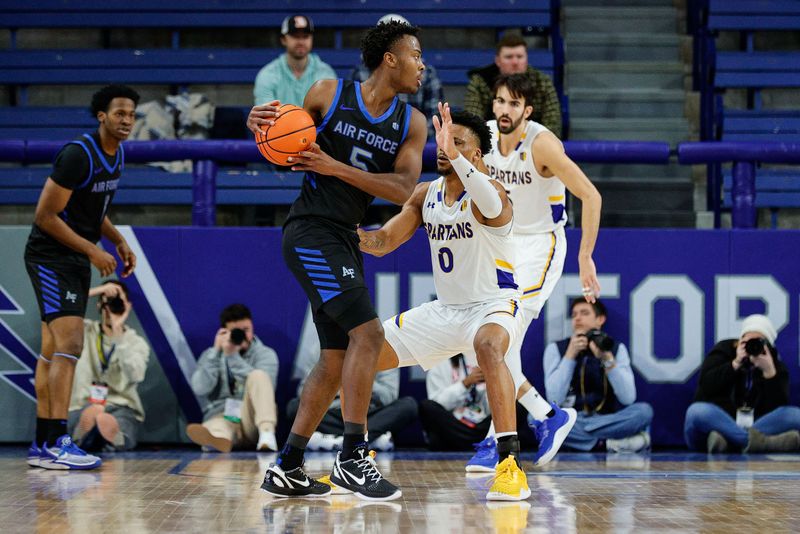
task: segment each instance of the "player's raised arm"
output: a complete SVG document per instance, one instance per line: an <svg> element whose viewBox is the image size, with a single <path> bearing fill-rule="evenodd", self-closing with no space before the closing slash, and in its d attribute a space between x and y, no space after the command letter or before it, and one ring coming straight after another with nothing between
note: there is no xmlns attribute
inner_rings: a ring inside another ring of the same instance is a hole
<svg viewBox="0 0 800 534"><path fill-rule="evenodd" d="M452 130L453 124L449 104L445 103L439 103L440 117L433 116L433 122L436 133L437 147L444 152L472 200L473 211L480 222L489 226L499 227L509 223L513 216L513 210L504 189L478 168L483 166L480 153L476 154L472 161L468 160L458 149L457 145L464 142L454 137Z"/></svg>
<svg viewBox="0 0 800 534"><path fill-rule="evenodd" d="M410 239L422 223L422 206L430 184L426 182L417 184L414 192L398 214L391 218L382 228L372 231L366 231L360 228L357 229L360 239L360 247L363 252L379 257L388 254Z"/></svg>
<svg viewBox="0 0 800 534"><path fill-rule="evenodd" d="M560 141L553 135L539 135L533 143L532 150L536 155L536 160L555 176L559 178L571 194L581 200L582 204L581 224L582 234L578 258L581 282L587 301L593 302L600 292L600 287L596 274L596 269L592 256L598 235L602 201L601 195L592 183L579 167L567 156Z"/></svg>

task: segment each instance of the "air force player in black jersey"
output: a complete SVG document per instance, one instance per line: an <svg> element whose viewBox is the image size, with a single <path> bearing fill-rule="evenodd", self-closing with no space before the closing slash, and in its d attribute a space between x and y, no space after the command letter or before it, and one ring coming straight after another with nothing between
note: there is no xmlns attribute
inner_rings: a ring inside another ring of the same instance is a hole
<svg viewBox="0 0 800 534"><path fill-rule="evenodd" d="M103 277L112 274L117 266L116 258L96 245L102 235L113 243L124 266L122 277L128 276L135 268L136 258L125 240L108 218L107 211L117 189L124 163L124 150L120 144L130 135L135 119L135 109L140 96L128 86L110 85L93 94L91 111L99 123L98 130L67 143L56 156L53 171L45 183L37 205L31 232L25 250L25 263L40 307L42 346L35 373L37 408L36 436L28 454L28 465L50 469L90 469L100 466L100 459L84 452L72 443L67 432L67 419L75 366L82 351L84 332L83 324L91 278L90 264L95 266Z"/></svg>
<svg viewBox="0 0 800 534"><path fill-rule="evenodd" d="M409 198L420 175L422 155L427 133L425 116L397 98L397 93L414 93L419 89L424 69L416 27L395 21L381 24L368 31L361 44L362 56L372 75L363 83L340 80L321 80L307 94L303 105L317 123L317 143L290 162L293 169L307 172L300 195L294 203L284 226L283 255L287 264L308 295L322 350L321 357L304 386L297 416L276 464L268 468L261 488L279 497L329 495L331 487L307 477L302 468L304 449L341 385L343 396L344 439L342 452L338 455L330 478L335 484L369 500L399 499L401 491L382 477L367 450L365 426L377 359L384 340L384 331L371 302L363 275L363 262L356 230L374 196L402 205ZM272 124L279 101L252 108L247 125L254 133L261 124Z"/></svg>

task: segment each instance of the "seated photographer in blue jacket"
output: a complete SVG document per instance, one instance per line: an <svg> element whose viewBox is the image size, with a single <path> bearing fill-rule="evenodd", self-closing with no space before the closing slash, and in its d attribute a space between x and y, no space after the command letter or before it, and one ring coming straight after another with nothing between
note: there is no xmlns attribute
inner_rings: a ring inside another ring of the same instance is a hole
<svg viewBox="0 0 800 534"><path fill-rule="evenodd" d="M800 450L800 408L789 405L789 374L774 345L777 335L776 329L767 316L756 314L744 318L739 339L720 340L706 356L702 366L695 401L687 410L684 427L684 437L689 448L714 453L741 451L746 453L767 452L787 452Z"/></svg>
<svg viewBox="0 0 800 534"><path fill-rule="evenodd" d="M547 345L544 354L545 385L547 398L563 407L574 407L578 413L577 421L564 442L565 447L581 451L602 450L603 446L610 452L641 452L650 446L649 428L653 417L651 405L636 401L636 389L628 351L625 345L615 341L602 331L607 318L607 312L603 302L588 303L582 297L571 302L572 337Z"/></svg>

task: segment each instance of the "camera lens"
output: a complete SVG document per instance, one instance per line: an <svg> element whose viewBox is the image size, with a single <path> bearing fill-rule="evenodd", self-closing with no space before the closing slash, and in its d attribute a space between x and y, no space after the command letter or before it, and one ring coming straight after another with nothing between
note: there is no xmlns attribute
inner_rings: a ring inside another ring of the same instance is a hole
<svg viewBox="0 0 800 534"><path fill-rule="evenodd" d="M748 355L753 356L757 356L761 355L764 351L765 345L765 340L761 338L754 338L749 340L745 344L745 351Z"/></svg>
<svg viewBox="0 0 800 534"><path fill-rule="evenodd" d="M246 337L244 330L239 328L235 328L230 331L230 342L234 345L239 345L245 341Z"/></svg>
<svg viewBox="0 0 800 534"><path fill-rule="evenodd" d="M594 342L601 351L611 351L614 346L614 340L609 336L605 333L598 329L593 329L588 331L585 335L589 340Z"/></svg>
<svg viewBox="0 0 800 534"><path fill-rule="evenodd" d="M123 301L120 297L114 297L107 300L105 304L108 309L112 314L119 315L123 314L125 310L125 305Z"/></svg>

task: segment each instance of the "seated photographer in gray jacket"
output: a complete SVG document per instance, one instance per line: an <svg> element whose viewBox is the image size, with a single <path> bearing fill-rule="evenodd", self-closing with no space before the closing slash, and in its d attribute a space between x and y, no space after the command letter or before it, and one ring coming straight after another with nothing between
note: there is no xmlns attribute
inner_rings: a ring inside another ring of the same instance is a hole
<svg viewBox="0 0 800 534"><path fill-rule="evenodd" d="M654 412L648 403L635 402L636 389L628 351L624 344L616 342L601 330L608 316L605 307L598 299L593 305L580 298L571 303L572 337L547 345L544 355L545 384L547 399L564 407L574 407L578 413L577 421L564 442L564 446L586 452L601 447L604 440L608 452L639 452L650 447L649 429Z"/></svg>
<svg viewBox="0 0 800 534"><path fill-rule="evenodd" d="M233 448L253 447L257 450L277 450L275 431L277 416L274 388L278 373L278 358L275 351L261 342L254 334L251 311L244 304L232 304L221 311L220 322L221 326L216 334L214 345L202 353L191 380L191 386L196 395L207 398L203 424L189 424L186 429L188 437L207 451L229 452Z"/></svg>

